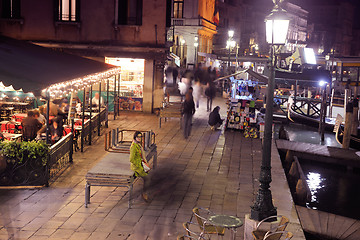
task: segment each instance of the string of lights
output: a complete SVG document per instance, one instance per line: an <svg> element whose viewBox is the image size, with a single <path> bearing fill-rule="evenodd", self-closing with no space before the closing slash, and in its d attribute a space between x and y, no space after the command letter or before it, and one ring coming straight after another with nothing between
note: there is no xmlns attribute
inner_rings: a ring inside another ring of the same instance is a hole
<svg viewBox="0 0 360 240"><path fill-rule="evenodd" d="M57 98L66 96L72 93L73 92L77 92L84 89L84 88L100 82L113 76L120 73L121 71L121 67L116 67L110 69L106 71L93 74L63 82L51 85L48 87L42 90L42 95L44 96L48 94L51 98Z"/></svg>

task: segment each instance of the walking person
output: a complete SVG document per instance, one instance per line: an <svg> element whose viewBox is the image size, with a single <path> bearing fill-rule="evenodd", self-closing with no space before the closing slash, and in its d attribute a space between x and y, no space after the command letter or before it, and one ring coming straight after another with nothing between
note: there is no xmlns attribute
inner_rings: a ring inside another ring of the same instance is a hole
<svg viewBox="0 0 360 240"><path fill-rule="evenodd" d="M129 158L131 165L131 170L134 171L134 177L140 177L142 178L144 182L143 186L142 197L144 201L149 202L150 198L147 191L150 185L150 183L151 177L147 174L150 169L146 159L145 152L141 144L142 138L142 134L140 131L136 131L133 137L133 139L132 143L130 147L130 158Z"/></svg>
<svg viewBox="0 0 360 240"><path fill-rule="evenodd" d="M202 90L200 81L196 81L193 86L193 95L195 102L196 108L199 108L199 104L201 96L201 90Z"/></svg>
<svg viewBox="0 0 360 240"><path fill-rule="evenodd" d="M185 139L187 139L189 136L191 132L192 118L192 117L195 112L195 105L191 94L189 93L188 92L185 96L185 100L183 104L183 111L182 109L183 117L183 131Z"/></svg>
<svg viewBox="0 0 360 240"><path fill-rule="evenodd" d="M215 89L212 83L207 83L207 86L205 90L205 94L207 98L207 112L211 111L212 107L212 101L215 96L215 93L216 95Z"/></svg>

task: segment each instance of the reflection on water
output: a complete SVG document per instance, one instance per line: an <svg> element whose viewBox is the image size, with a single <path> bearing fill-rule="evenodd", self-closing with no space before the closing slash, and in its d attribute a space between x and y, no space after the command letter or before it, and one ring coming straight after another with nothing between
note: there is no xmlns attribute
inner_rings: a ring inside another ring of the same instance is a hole
<svg viewBox="0 0 360 240"><path fill-rule="evenodd" d="M328 163L323 163L312 161L305 159L299 159L300 164L307 179L307 183L311 193L311 200L305 204L307 207L360 220L360 210L359 206L360 200L360 169L347 170L346 166L332 165ZM298 124L291 124L284 126L288 133L290 141L302 142L314 144L318 144L335 147L341 147L341 145L337 143L334 133L325 133L325 141L321 143L321 137L316 128ZM278 133L278 129L281 125L275 125L275 133Z"/></svg>
<svg viewBox="0 0 360 240"><path fill-rule="evenodd" d="M360 175L358 172L349 170L342 166L332 166L328 164L311 162L304 159L299 159L304 173L307 178L307 182L311 192L311 201L305 204L307 207L356 219L360 219L360 208L358 207L360 200L360 188L358 183L360 182Z"/></svg>
<svg viewBox="0 0 360 240"><path fill-rule="evenodd" d="M314 202L318 203L317 196L318 190L325 188L325 179L321 177L321 174L319 173L314 172L310 172L305 176L307 177L306 181L310 190L311 194L311 203L315 203ZM307 203L307 207L310 207L310 205L311 204ZM316 207L312 207L313 209L317 209Z"/></svg>

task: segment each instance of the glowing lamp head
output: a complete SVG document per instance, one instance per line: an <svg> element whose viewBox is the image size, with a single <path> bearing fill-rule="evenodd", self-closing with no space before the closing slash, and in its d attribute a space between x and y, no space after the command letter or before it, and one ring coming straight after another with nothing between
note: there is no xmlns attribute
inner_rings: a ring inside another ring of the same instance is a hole
<svg viewBox="0 0 360 240"><path fill-rule="evenodd" d="M266 26L266 39L267 43L277 45L283 45L286 43L286 39L290 20L288 16L287 17L287 12L278 5L283 1L274 1L275 5L271 13L267 16L265 20Z"/></svg>
<svg viewBox="0 0 360 240"><path fill-rule="evenodd" d="M319 84L320 87L322 87L326 85L328 83L326 81L322 80L320 80L318 84Z"/></svg>

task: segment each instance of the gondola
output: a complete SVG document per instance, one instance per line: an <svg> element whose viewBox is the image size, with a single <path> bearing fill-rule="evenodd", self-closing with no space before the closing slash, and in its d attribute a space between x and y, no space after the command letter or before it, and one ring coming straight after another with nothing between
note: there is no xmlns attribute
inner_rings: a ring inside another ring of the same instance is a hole
<svg viewBox="0 0 360 240"><path fill-rule="evenodd" d="M287 112L288 114L288 119L293 122L299 123L315 127L318 127L320 122L320 117L314 117L308 116L300 112L295 111L291 104L290 105ZM335 118L325 118L325 130L328 131L333 131L335 123Z"/></svg>
<svg viewBox="0 0 360 240"><path fill-rule="evenodd" d="M350 148L357 149L355 150L360 150L360 130L358 127L357 136L353 135L351 135L350 140ZM337 132L335 136L338 143L342 145L344 132L344 126L342 125L340 125Z"/></svg>
<svg viewBox="0 0 360 240"><path fill-rule="evenodd" d="M299 123L315 127L318 127L319 125L320 118L311 117L295 111L292 106L289 106L288 111L288 117L290 121ZM360 150L360 129L358 129L358 131L357 136L353 135L351 135L350 144L350 148ZM335 124L336 120L335 118L325 118L325 130L329 131L333 131L334 129ZM337 141L340 145L342 144L344 127L345 126L341 125L336 133L336 137L335 135Z"/></svg>

